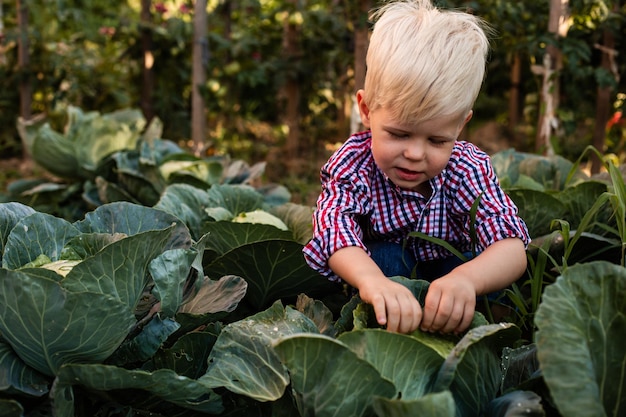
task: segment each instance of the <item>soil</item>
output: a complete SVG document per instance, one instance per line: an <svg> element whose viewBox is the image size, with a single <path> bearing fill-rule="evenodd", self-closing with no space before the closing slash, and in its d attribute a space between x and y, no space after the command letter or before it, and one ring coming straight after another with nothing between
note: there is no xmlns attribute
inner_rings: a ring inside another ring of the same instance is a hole
<svg viewBox="0 0 626 417"><path fill-rule="evenodd" d="M4 192L9 184L13 181L18 179L39 178L46 176L45 170L39 167L29 158L13 157L9 158L0 158L0 193Z"/></svg>

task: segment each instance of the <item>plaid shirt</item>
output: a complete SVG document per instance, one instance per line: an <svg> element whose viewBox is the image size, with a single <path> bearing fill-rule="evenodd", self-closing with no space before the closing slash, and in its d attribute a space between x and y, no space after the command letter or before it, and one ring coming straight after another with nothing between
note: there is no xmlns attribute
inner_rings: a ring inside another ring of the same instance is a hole
<svg viewBox="0 0 626 417"><path fill-rule="evenodd" d="M344 247L353 246L361 247L369 253L364 242L371 241L403 242L410 232L418 231L444 240L463 253L471 250L470 226L470 210L476 199L483 193L476 214L475 227L477 239L476 250L481 251L498 240L513 237L521 238L527 246L530 240L526 225L517 214L517 208L500 187L488 155L471 143L456 141L447 167L436 177L430 180L432 195L428 199L416 192L400 188L390 181L376 165L371 152L371 133L367 131L351 136L321 169L322 190L317 202L317 208L313 216L313 237L303 250L306 261L314 269L333 280L340 280L328 266L328 259L336 251ZM407 238L408 247L418 260L425 261L450 257L451 253L439 245L418 238Z"/></svg>

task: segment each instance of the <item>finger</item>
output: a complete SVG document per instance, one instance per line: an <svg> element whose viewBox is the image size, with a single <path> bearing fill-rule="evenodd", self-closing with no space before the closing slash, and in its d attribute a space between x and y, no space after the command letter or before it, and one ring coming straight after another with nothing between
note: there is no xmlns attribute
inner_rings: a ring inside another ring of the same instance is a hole
<svg viewBox="0 0 626 417"><path fill-rule="evenodd" d="M420 324L422 315L422 310L420 305L418 301L410 294L407 298L407 308L403 310L404 314L400 326L400 332L406 334L411 333L417 329Z"/></svg>
<svg viewBox="0 0 626 417"><path fill-rule="evenodd" d="M430 331L442 331L450 319L454 308L454 299L448 296L442 296L440 299L437 311L430 327Z"/></svg>
<svg viewBox="0 0 626 417"><path fill-rule="evenodd" d="M422 308L419 302L415 298L415 308L413 311L413 325L410 331L411 332L415 331L420 325L422 320L423 312Z"/></svg>
<svg viewBox="0 0 626 417"><path fill-rule="evenodd" d="M464 319L465 315L465 307L464 303L456 302L452 308L452 310L449 316L446 323L442 326L441 331L444 333L449 333L455 331L459 326Z"/></svg>
<svg viewBox="0 0 626 417"><path fill-rule="evenodd" d="M465 306L465 310L462 321L460 323L454 331L456 333L460 333L465 331L470 325L473 319L474 315L475 307L475 302L474 305L470 304Z"/></svg>
<svg viewBox="0 0 626 417"><path fill-rule="evenodd" d="M372 302L372 306L373 306L376 319L379 325L383 326L387 324L387 316L385 302L384 298L380 297L376 297Z"/></svg>
<svg viewBox="0 0 626 417"><path fill-rule="evenodd" d="M420 327L423 331L430 331L434 320L438 310L441 296L441 292L431 288L428 292L426 296L424 305L423 314L421 322Z"/></svg>
<svg viewBox="0 0 626 417"><path fill-rule="evenodd" d="M401 316L401 311L400 306L397 299L393 298L387 300L386 306L387 310L387 330L393 332L398 332L400 324Z"/></svg>

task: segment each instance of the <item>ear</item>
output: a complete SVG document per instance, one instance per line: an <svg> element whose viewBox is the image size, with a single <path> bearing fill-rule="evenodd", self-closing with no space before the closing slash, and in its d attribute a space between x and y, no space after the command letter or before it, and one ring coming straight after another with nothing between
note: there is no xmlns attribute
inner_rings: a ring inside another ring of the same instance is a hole
<svg viewBox="0 0 626 417"><path fill-rule="evenodd" d="M369 117L370 111L367 105L364 100L364 89L359 89L356 94L357 105L359 110L359 113L361 118L361 122L366 128L370 128L370 122Z"/></svg>
<svg viewBox="0 0 626 417"><path fill-rule="evenodd" d="M470 110L467 115L464 121L464 125L468 123L472 118L473 114L473 110Z"/></svg>

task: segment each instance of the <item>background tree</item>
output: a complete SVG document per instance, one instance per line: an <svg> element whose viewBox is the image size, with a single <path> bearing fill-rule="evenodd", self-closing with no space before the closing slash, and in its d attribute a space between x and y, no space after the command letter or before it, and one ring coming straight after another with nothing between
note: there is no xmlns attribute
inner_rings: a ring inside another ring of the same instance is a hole
<svg viewBox="0 0 626 417"><path fill-rule="evenodd" d="M282 55L286 60L286 68L285 75L278 93L278 98L283 115L282 119L287 131L285 147L287 160L290 164L299 165L299 139L300 135L299 131L300 83L298 71L296 66L299 60L299 55L303 53L299 47L300 29L303 23L302 13L299 9L300 0L287 0L287 10L283 15ZM288 167L290 171L296 167Z"/></svg>
<svg viewBox="0 0 626 417"><path fill-rule="evenodd" d="M196 0L194 8L194 14L193 23L194 29L193 33L194 39L192 54L192 117L191 121L192 141L192 150L195 155L201 155L205 148L206 134L206 126L205 101L201 89L206 83L206 68L208 60L208 48L206 35L207 27L207 14L206 12L207 4L206 0Z"/></svg>
<svg viewBox="0 0 626 417"><path fill-rule="evenodd" d="M283 180L315 179L321 162L350 131L349 118L353 95L362 82L369 25L366 12L379 3L373 0L347 1L240 0L208 2L206 29L211 58L205 65L206 82L193 81L192 52L194 44L193 4L185 0L167 0L151 2L135 0L121 3L114 9L106 0L50 2L43 0L28 0L31 8L29 42L32 94L31 113L47 115L54 124L57 110L71 104L87 110L106 112L126 107L139 107L163 120L165 137L192 148L193 91L200 91L207 107L202 120L206 121L205 148L208 153L227 154L253 161L268 160L273 168L267 174ZM476 115L470 127L475 133L485 124L498 125L497 135L520 150L535 151L538 122L542 109L539 99L543 78L530 72L532 67L541 64L549 46L554 45L563 55L556 115L560 128L550 133L553 151L574 160L588 144L604 142L605 150L620 155L621 130L606 131L606 110L600 117L595 103L605 103L614 115L623 105L624 79L606 71L609 64L616 75L624 75L625 61L619 54L602 69L602 50L593 45L605 46L604 33L612 33L615 51L624 50L624 4L607 0L569 0L571 15L566 36L556 37L548 32L549 3L537 0L516 3L502 0L434 0L443 7L455 7L484 17L496 30L485 86L476 104ZM23 73L17 71L19 31L17 2L1 0L4 11L6 67L0 66L0 122L6 128L0 131L0 145L4 155L20 153L19 138L13 127L20 111L18 86ZM152 39L152 88L143 87L146 65L148 33ZM287 107L277 98L290 82L297 90ZM291 170L284 155L295 150L300 160ZM598 88L611 88L599 98ZM597 138L592 142L594 126ZM285 55L287 43L291 52Z"/></svg>
<svg viewBox="0 0 626 417"><path fill-rule="evenodd" d="M0 2L0 67L4 67L8 63L6 55L7 48L6 44L4 24L4 10L2 2Z"/></svg>
<svg viewBox="0 0 626 417"><path fill-rule="evenodd" d="M540 96L540 110L535 148L537 152L541 152L546 155L554 155L554 149L552 143L552 135L559 123L557 116L560 96L560 73L562 69L562 55L558 43L559 38L566 36L569 28L569 0L551 0L548 24L548 33L552 37L545 49L542 66L535 66L535 72L542 77Z"/></svg>
<svg viewBox="0 0 626 417"><path fill-rule="evenodd" d="M373 6L373 0L358 0L358 7L346 8L349 12L349 18L352 23L354 30L354 90L350 97L350 110L351 118L350 133L361 130L363 126L360 122L358 111L356 109L356 104L354 94L358 89L363 88L365 79L366 69L366 55L369 43L370 24L368 19L368 15Z"/></svg>
<svg viewBox="0 0 626 417"><path fill-rule="evenodd" d="M597 149L603 151L606 146L606 124L609 119L612 108L612 96L615 91L620 80L620 75L617 62L616 35L619 29L619 23L616 18L620 8L619 1L617 0L607 3L607 12L598 29L602 32L602 37L600 41L593 46L601 52L601 56L600 65L597 72L597 84L598 82L595 121L592 140L592 145ZM599 173L602 163L595 155L592 155L591 173Z"/></svg>
<svg viewBox="0 0 626 417"><path fill-rule="evenodd" d="M142 75L142 84L140 106L145 118L149 123L155 115L153 105L154 77L153 67L154 61L152 31L152 21L151 0L141 0L141 10L140 14L141 26L141 42L143 54Z"/></svg>
<svg viewBox="0 0 626 417"><path fill-rule="evenodd" d="M18 25L19 31L18 54L18 66L20 74L19 90L20 100L20 109L19 114L22 119L27 120L31 119L32 86L30 80L31 76L30 56L29 13L27 2L23 0L16 0L16 8L18 12Z"/></svg>

